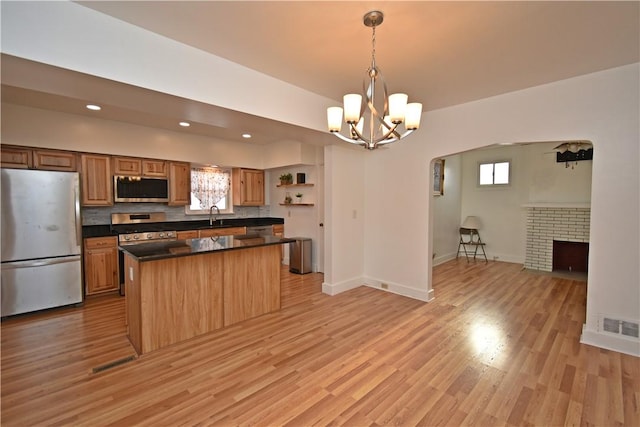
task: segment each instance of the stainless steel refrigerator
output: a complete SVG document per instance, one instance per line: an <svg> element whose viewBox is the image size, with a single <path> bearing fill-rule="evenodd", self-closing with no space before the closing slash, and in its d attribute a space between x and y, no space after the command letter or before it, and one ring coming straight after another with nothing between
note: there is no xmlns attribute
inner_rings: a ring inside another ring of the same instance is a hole
<svg viewBox="0 0 640 427"><path fill-rule="evenodd" d="M55 307L83 302L81 255L81 227L79 189L79 177L78 173L49 171L1 169L1 312L1 317Z"/></svg>

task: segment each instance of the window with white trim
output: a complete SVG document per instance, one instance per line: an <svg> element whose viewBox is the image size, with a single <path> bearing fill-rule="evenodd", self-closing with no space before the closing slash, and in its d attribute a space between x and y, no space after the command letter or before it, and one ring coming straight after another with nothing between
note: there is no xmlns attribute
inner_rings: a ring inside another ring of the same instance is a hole
<svg viewBox="0 0 640 427"><path fill-rule="evenodd" d="M479 164L479 185L482 186L507 185L510 183L510 161L501 161L499 162L488 162Z"/></svg>
<svg viewBox="0 0 640 427"><path fill-rule="evenodd" d="M217 206L221 213L233 213L233 206L231 200L231 169L208 167L192 167L191 172L191 204L185 207L185 212L190 215L209 214L211 206Z"/></svg>

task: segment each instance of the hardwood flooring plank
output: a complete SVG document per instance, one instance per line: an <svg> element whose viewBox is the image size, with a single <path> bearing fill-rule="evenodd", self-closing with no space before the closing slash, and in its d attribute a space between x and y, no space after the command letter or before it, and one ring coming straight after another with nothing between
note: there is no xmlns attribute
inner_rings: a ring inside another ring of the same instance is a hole
<svg viewBox="0 0 640 427"><path fill-rule="evenodd" d="M95 374L92 369L135 354L127 339L123 298L114 294L87 299L84 307L53 310L2 320L0 340L0 408L3 427L42 425L76 426L281 425L295 426L318 425L378 426L387 425L523 425L640 425L640 364L638 358L579 344L586 307L586 283L523 270L520 265L499 262L477 263L449 261L433 269L433 284L436 300L426 303L363 286L335 296L322 295L322 274L295 275L281 269L282 309L148 354Z"/></svg>

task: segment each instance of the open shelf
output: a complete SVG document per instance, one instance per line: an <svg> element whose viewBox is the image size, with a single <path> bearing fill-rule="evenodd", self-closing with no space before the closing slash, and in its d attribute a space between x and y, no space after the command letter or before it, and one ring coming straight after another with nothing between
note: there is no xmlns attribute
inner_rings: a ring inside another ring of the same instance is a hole
<svg viewBox="0 0 640 427"><path fill-rule="evenodd" d="M283 184L278 184L277 187L311 187L315 185L312 183L306 183L304 184L287 184L281 185Z"/></svg>
<svg viewBox="0 0 640 427"><path fill-rule="evenodd" d="M314 204L312 203L280 203L281 206L314 206Z"/></svg>

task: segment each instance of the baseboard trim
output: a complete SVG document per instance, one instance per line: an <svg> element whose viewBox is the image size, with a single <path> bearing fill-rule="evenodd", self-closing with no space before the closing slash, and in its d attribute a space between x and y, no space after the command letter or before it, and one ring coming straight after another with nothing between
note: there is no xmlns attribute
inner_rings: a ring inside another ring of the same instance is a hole
<svg viewBox="0 0 640 427"><path fill-rule="evenodd" d="M624 337L620 337L597 331L587 329L587 325L583 325L583 329L580 341L581 343L634 356L640 357L640 341L633 339L628 339Z"/></svg>
<svg viewBox="0 0 640 427"><path fill-rule="evenodd" d="M322 292L329 295L333 296L338 294L364 285L363 278L353 278L348 280L336 283L330 284L332 283L323 282L322 287Z"/></svg>
<svg viewBox="0 0 640 427"><path fill-rule="evenodd" d="M364 279L364 284L369 287L388 292L415 299L426 302L428 302L434 299L433 289L423 290L413 288L393 282L380 280L375 278L365 277ZM382 287L383 282L387 287L386 289Z"/></svg>

